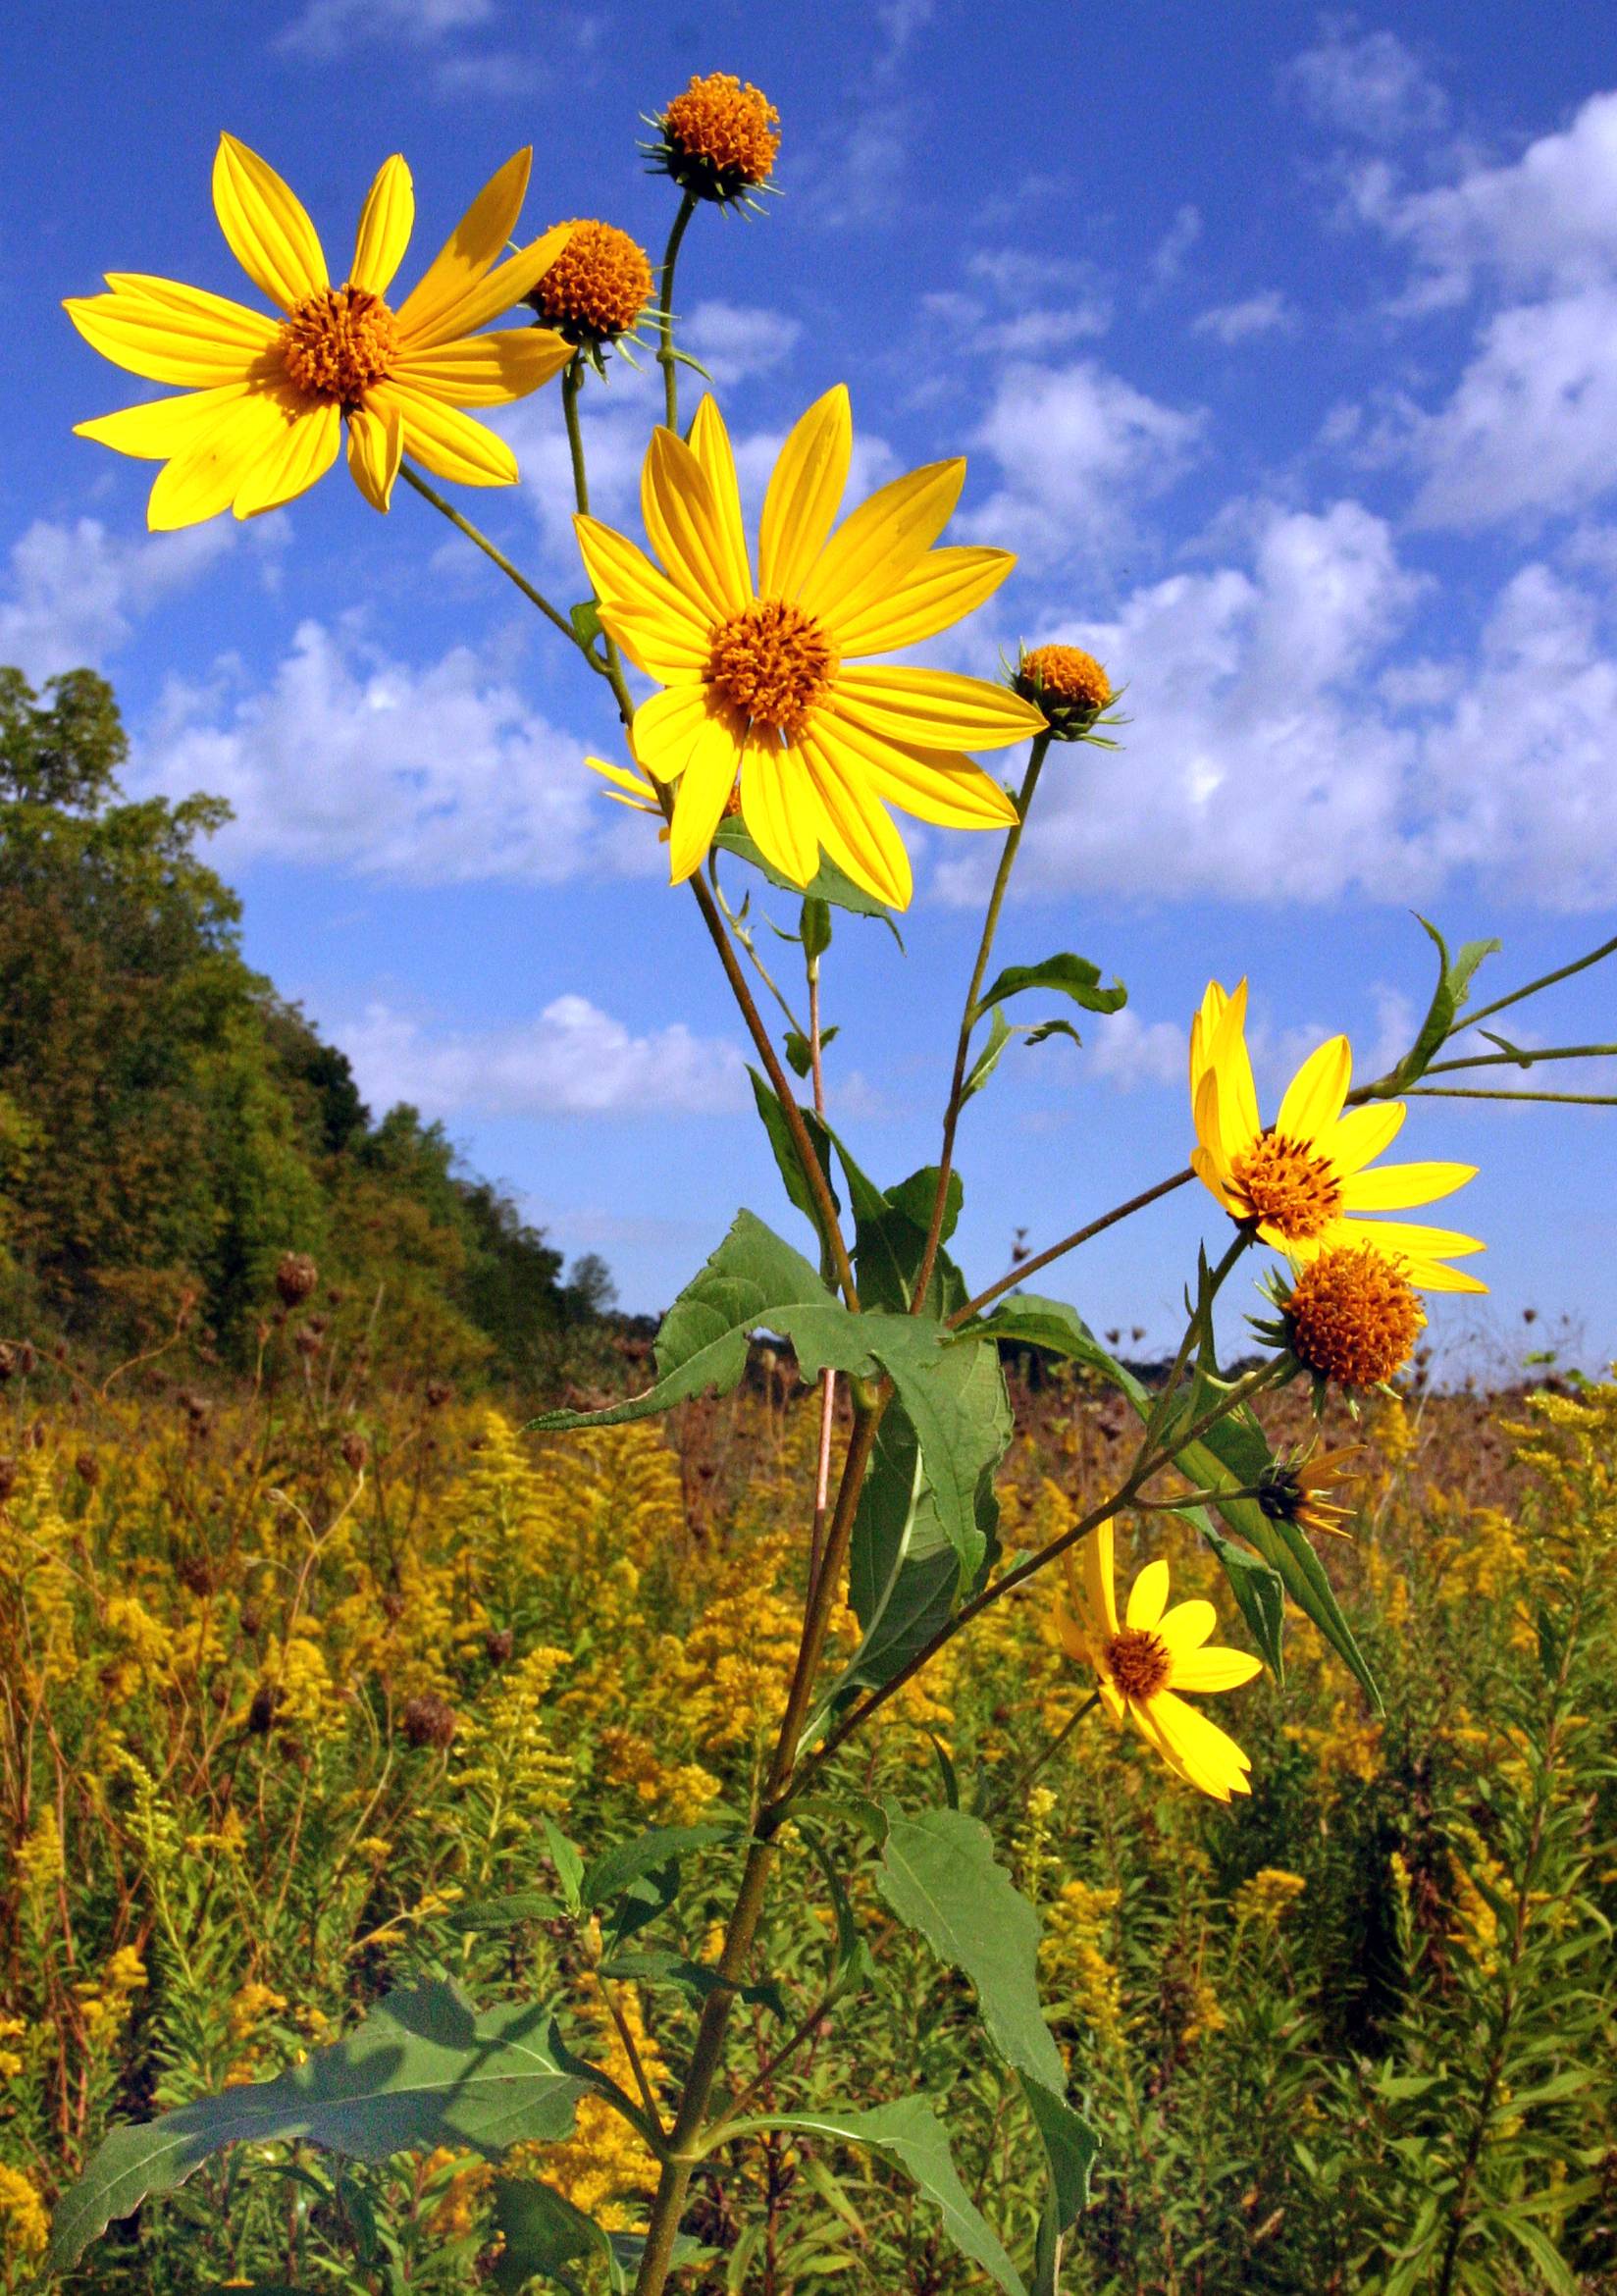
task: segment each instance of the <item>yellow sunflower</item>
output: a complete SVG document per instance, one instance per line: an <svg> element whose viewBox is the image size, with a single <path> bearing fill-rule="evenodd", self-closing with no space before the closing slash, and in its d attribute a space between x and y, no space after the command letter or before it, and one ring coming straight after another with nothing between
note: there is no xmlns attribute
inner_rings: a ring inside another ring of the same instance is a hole
<svg viewBox="0 0 1617 2296"><path fill-rule="evenodd" d="M676 789L670 874L679 883L701 865L738 779L744 825L769 862L795 884L808 885L823 852L859 884L895 908L909 903L911 864L886 804L946 827L1004 829L1017 817L1006 791L965 753L1019 744L1044 728L1042 712L1005 687L934 668L867 666L866 657L936 635L988 599L1016 563L1011 553L983 548L931 548L957 503L965 466L960 460L931 465L883 487L832 531L849 472L853 440L848 392L839 385L807 411L785 441L763 501L755 583L729 440L715 402L704 397L686 442L665 427L654 431L643 471L642 505L646 531L665 572L632 542L588 516L574 521L603 626L633 663L662 688L635 712L631 743L640 768Z"/></svg>
<svg viewBox="0 0 1617 2296"><path fill-rule="evenodd" d="M147 506L152 530L189 526L230 507L242 519L300 496L334 464L346 420L349 470L369 502L385 511L405 451L438 476L474 487L515 483L520 473L508 445L459 408L501 404L529 393L564 367L573 348L557 332L532 327L481 336L474 332L526 296L568 241L562 225L496 265L518 219L532 155L518 151L484 187L423 278L396 310L385 299L410 236L415 211L410 171L396 154L384 164L363 203L348 279L334 288L316 229L292 191L260 157L227 134L214 161L213 199L221 230L244 271L279 309L274 317L198 288L141 274L107 274L107 292L64 304L83 339L116 364L153 381L190 386L184 392L78 424L76 432L134 457L162 461Z"/></svg>
<svg viewBox="0 0 1617 2296"><path fill-rule="evenodd" d="M1302 1267L1329 1250L1370 1245L1401 1266L1412 1284L1428 1290L1484 1292L1486 1283L1443 1263L1484 1249L1479 1240L1454 1231L1402 1221L1362 1221L1357 1215L1417 1207L1447 1195L1475 1176L1476 1167L1432 1161L1367 1169L1397 1135L1407 1113L1404 1103L1384 1102L1343 1111L1351 1079L1351 1050L1346 1036L1332 1037L1309 1056L1286 1088L1273 1125L1263 1127L1244 1032L1247 985L1243 979L1231 996L1212 981L1190 1028L1190 1092L1198 1144L1190 1159L1194 1171L1233 1220L1258 1222L1257 1234Z"/></svg>
<svg viewBox="0 0 1617 2296"><path fill-rule="evenodd" d="M1136 1576L1121 1622L1116 1602L1114 1526L1109 1518L1081 1543L1081 1576L1069 1550L1064 1558L1069 1599L1058 1599L1054 1621L1058 1640L1069 1655L1095 1671L1100 1697L1116 1723L1129 1723L1177 1776L1221 1801L1249 1792L1250 1759L1223 1730L1177 1694L1182 1692L1217 1693L1240 1687L1261 1672L1261 1661L1247 1653L1207 1644L1218 1618L1212 1603L1197 1597L1167 1608L1171 1575L1166 1560L1152 1560Z"/></svg>

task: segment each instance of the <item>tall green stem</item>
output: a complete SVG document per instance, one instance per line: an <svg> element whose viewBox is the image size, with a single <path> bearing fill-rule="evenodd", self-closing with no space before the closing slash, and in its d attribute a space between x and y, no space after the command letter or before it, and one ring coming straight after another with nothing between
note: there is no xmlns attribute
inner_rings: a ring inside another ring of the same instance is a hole
<svg viewBox="0 0 1617 2296"><path fill-rule="evenodd" d="M568 641L589 655L570 622L481 531L407 464L402 463L398 475L419 495L430 503L494 562L499 569Z"/></svg>
<svg viewBox="0 0 1617 2296"><path fill-rule="evenodd" d="M677 361L673 343L672 299L676 265L684 235L698 204L695 194L686 190L670 233L661 266L657 312L659 342L657 358L663 372L666 427L678 431Z"/></svg>

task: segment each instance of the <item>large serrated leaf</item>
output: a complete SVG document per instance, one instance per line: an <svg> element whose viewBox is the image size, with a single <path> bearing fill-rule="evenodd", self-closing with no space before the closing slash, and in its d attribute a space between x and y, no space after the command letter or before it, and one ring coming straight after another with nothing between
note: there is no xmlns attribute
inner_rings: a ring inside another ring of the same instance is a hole
<svg viewBox="0 0 1617 2296"><path fill-rule="evenodd" d="M888 1803L888 1837L874 1875L882 1896L901 1921L923 1936L942 1959L967 1976L976 1990L981 2017L993 2045L1009 2064L1060 2098L1065 2093L1066 2075L1061 2057L1044 2019L1037 1990L1037 1957L1041 1926L1038 1914L995 1859L991 1835L982 1821L953 1809L930 1809L912 1815Z"/></svg>
<svg viewBox="0 0 1617 2296"><path fill-rule="evenodd" d="M128 2215L150 2195L174 2191L205 2160L227 2145L301 2139L348 2157L370 2160L444 2146L496 2156L520 2139L560 2140L571 2131L576 2101L592 2083L568 2069L548 2009L509 2005L479 2014L453 1985L435 1981L388 1996L348 2037L265 2083L239 2086L189 2104L151 2121L112 2129L80 2181L60 2204L52 2230L50 2260L57 2270L73 2265L112 2218Z"/></svg>
<svg viewBox="0 0 1617 2296"><path fill-rule="evenodd" d="M1006 2296L1025 2296L1023 2285L1002 2242L972 2202L956 2169L946 2130L926 2098L916 2095L870 2110L829 2108L819 2112L775 2115L733 2124L725 2130L726 2138L777 2129L848 2142L873 2149L893 2162L941 2212L946 2230L963 2255L986 2271Z"/></svg>
<svg viewBox="0 0 1617 2296"><path fill-rule="evenodd" d="M1220 1495L1214 1502L1227 1527L1276 1574L1299 1608L1321 1631L1380 1710L1380 1691L1338 1603L1329 1578L1304 1533L1296 1525L1270 1521L1254 1500ZM1017 1294L972 1331L1057 1353L1096 1371L1127 1398L1143 1421L1149 1417L1155 1400L1138 1380L1103 1347L1069 1304L1031 1294ZM1217 1427L1203 1439L1177 1448L1174 1464L1198 1487L1224 1492L1236 1490L1247 1478L1228 1469L1217 1449ZM1233 1591L1267 1656L1278 1657L1278 1643L1266 1643L1274 1601L1249 1576L1230 1575ZM1250 1425L1237 1419L1228 1438L1249 1465ZM1184 1508L1187 1519L1201 1523L1195 1507Z"/></svg>

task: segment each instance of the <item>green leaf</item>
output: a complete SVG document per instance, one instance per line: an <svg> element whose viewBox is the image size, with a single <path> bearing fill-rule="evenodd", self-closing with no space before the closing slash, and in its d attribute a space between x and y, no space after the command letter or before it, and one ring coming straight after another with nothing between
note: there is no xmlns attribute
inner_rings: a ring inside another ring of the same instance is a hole
<svg viewBox="0 0 1617 2296"><path fill-rule="evenodd" d="M541 1812L541 1824L548 1852L569 1908L576 1911L581 1907L580 1885L584 1870L584 1859L575 1846L560 1831L548 1814Z"/></svg>
<svg viewBox="0 0 1617 2296"><path fill-rule="evenodd" d="M112 2218L128 2215L149 2196L174 2190L205 2160L227 2145L300 2139L352 2158L375 2160L442 2145L496 2155L518 2139L560 2140L571 2131L576 2101L590 2083L564 2068L558 2034L546 2008L511 2004L478 2014L453 1985L434 1981L388 1996L348 2037L263 2084L243 2085L195 2101L147 2123L117 2126L108 2134L83 2178L63 2200L53 2225L50 2260L57 2270L73 2265Z"/></svg>
<svg viewBox="0 0 1617 2296"><path fill-rule="evenodd" d="M937 1525L959 1558L963 1584L976 1583L997 1533L998 1512L992 1489L993 1475L1011 1439L1012 1424L997 1349L941 1347L941 1329L919 1317L860 1319L899 1328L871 1336L871 1352L893 1380L900 1404L917 1438L931 1508Z"/></svg>
<svg viewBox="0 0 1617 2296"><path fill-rule="evenodd" d="M820 2112L769 2116L733 2124L724 2131L727 2138L777 2129L855 2143L876 2151L894 2163L941 2212L946 2230L963 2255L986 2271L1006 2296L1026 2296L1022 2283L996 2233L973 2204L956 2170L945 2127L924 2096L915 2095L867 2111L834 2108Z"/></svg>
<svg viewBox="0 0 1617 2296"><path fill-rule="evenodd" d="M997 1006L992 1013L988 1042L978 1054L967 1074L962 1092L962 1106L984 1086L994 1071L1014 1033L1002 1011Z"/></svg>
<svg viewBox="0 0 1617 2296"><path fill-rule="evenodd" d="M592 598L576 602L569 610L568 619L581 646L588 650L601 634L602 627L596 599Z"/></svg>
<svg viewBox="0 0 1617 2296"><path fill-rule="evenodd" d="M566 1910L561 1901L547 1893L521 1892L457 1905L446 1916L447 1924L458 1931L495 1931L517 1926L527 1921L557 1918Z"/></svg>
<svg viewBox="0 0 1617 2296"><path fill-rule="evenodd" d="M1279 1578L1285 1591L1328 1640L1379 1708L1382 1702L1375 1680L1339 1606L1328 1577L1305 1534L1294 1524L1271 1522L1254 1500L1221 1496L1215 1502L1225 1522ZM1007 1301L973 1330L981 1334L1045 1348L1095 1370L1127 1397L1143 1421L1149 1418L1156 1400L1137 1379L1108 1353L1070 1305L1032 1294L1019 1294ZM1252 1478L1226 1468L1219 1449L1221 1439L1250 1465L1251 1429L1236 1414L1196 1442L1178 1447L1174 1464L1199 1488L1231 1490ZM1248 1577L1230 1579L1238 1603L1257 1634L1259 1618L1273 1609L1273 1598ZM1201 1529L1206 1519L1189 1506L1181 1511Z"/></svg>
<svg viewBox="0 0 1617 2296"><path fill-rule="evenodd" d="M505 2296L516 2296L535 2278L557 2282L570 2290L582 2292L581 2280L568 2267L595 2254L604 2261L609 2288L619 2296L632 2285L644 2247L644 2235L609 2233L553 2188L531 2178L503 2178L496 2182L494 2217L504 2243L493 2270L493 2284ZM690 2235L676 2235L671 2260L675 2270L701 2262L712 2253Z"/></svg>
<svg viewBox="0 0 1617 2296"><path fill-rule="evenodd" d="M653 1828L600 1854L584 1871L580 1892L584 1905L595 1908L609 1902L640 1878L693 1851L740 1839L747 1830L739 1820L710 1820L681 1827Z"/></svg>
<svg viewBox="0 0 1617 2296"><path fill-rule="evenodd" d="M1091 2172L1100 2149L1100 2140L1088 2123L1060 2096L1022 2074L1021 2088L1044 2146L1047 2170L1047 2190L1036 2242L1033 2296L1060 2296L1060 2265L1063 2239L1088 2203Z"/></svg>
<svg viewBox="0 0 1617 2296"><path fill-rule="evenodd" d="M828 950L832 941L832 924L828 905L824 900L810 896L805 898L801 913L800 936L807 961L812 962Z"/></svg>
<svg viewBox="0 0 1617 2296"><path fill-rule="evenodd" d="M698 1963L668 1952L647 1952L617 1956L600 1964L600 1975L641 1984L669 1984L704 2002L715 1993L725 1992L751 2006L762 2007L784 2021L789 2012L779 1985L772 1980L739 1986L728 1984L713 1965Z"/></svg>
<svg viewBox="0 0 1617 2296"><path fill-rule="evenodd" d="M994 1857L992 1838L983 1822L957 1810L933 1808L911 1816L888 1802L888 1839L875 1873L878 1888L896 1916L926 1939L940 1957L971 1979L990 2040L1009 2064L1060 2098L1067 2088L1064 2064L1043 2016L1036 1985L1040 1917Z"/></svg>
<svg viewBox="0 0 1617 2296"><path fill-rule="evenodd" d="M979 999L972 1014L973 1021L999 1003L1029 988L1050 989L1066 995L1085 1010L1107 1015L1121 1009L1126 1002L1126 988L1116 980L1103 988L1100 969L1092 963L1070 953L1061 953L1031 965L1006 967Z"/></svg>
<svg viewBox="0 0 1617 2296"><path fill-rule="evenodd" d="M811 1186L799 1147L793 1136L780 1100L765 1078L749 1066L757 1112L766 1131L789 1200L808 1221L826 1251L830 1249L830 1232ZM822 1166L829 1183L828 1157ZM840 1212L840 1203L832 1190L832 1201ZM812 1111L799 1111L808 1119Z"/></svg>
<svg viewBox="0 0 1617 2296"><path fill-rule="evenodd" d="M861 1627L861 1642L827 1701L833 1706L858 1689L880 1687L940 1630L954 1609L960 1586L960 1559L941 1524L922 1466L918 1438L903 1408L895 1399L883 1416L855 1520L849 1559L849 1599Z"/></svg>
<svg viewBox="0 0 1617 2296"><path fill-rule="evenodd" d="M759 1328L797 1332L817 1319L829 1335L839 1322L852 1323L811 1265L753 1214L740 1211L724 1240L665 1316L654 1346L659 1379L646 1393L595 1412L551 1411L528 1424L547 1433L588 1425L610 1426L649 1417L709 1388L724 1394L738 1383L746 1368L750 1334Z"/></svg>
<svg viewBox="0 0 1617 2296"><path fill-rule="evenodd" d="M1026 1032L1026 1042L1029 1047L1039 1044L1056 1035L1065 1036L1081 1048L1082 1040L1075 1028L1065 1019L1053 1018L1031 1026Z"/></svg>
<svg viewBox="0 0 1617 2296"><path fill-rule="evenodd" d="M900 938L888 907L857 884L829 861L825 861L807 888L782 875L766 859L739 821L733 817L721 824L713 840L715 846L752 864L771 885L805 899L826 903L857 914L882 918Z"/></svg>
<svg viewBox="0 0 1617 2296"><path fill-rule="evenodd" d="M1410 1052L1381 1083L1387 1096L1409 1085L1421 1076L1451 1034L1477 969L1486 957L1498 951L1501 945L1496 938L1463 944L1456 959L1451 960L1443 936L1427 918L1417 917L1438 952L1438 979L1430 1007Z"/></svg>

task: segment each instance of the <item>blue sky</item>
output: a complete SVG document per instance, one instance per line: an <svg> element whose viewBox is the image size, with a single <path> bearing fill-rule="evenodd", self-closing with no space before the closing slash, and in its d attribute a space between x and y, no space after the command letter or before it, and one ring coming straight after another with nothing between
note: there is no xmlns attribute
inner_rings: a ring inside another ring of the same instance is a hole
<svg viewBox="0 0 1617 2296"><path fill-rule="evenodd" d="M510 149L537 146L526 225L599 214L660 249L673 201L638 165L639 124L698 71L732 70L765 86L782 111L781 198L756 226L700 215L679 274L687 342L710 363L755 493L790 419L835 380L851 384L865 484L949 452L971 458L956 533L1019 551L1012 583L935 657L987 674L1018 638L1088 643L1128 687L1125 750L1056 753L1000 945L1005 962L1073 947L1128 982L1127 1014L1084 1026L1085 1046L1015 1047L963 1126L965 1262L986 1282L1022 1226L1036 1246L1185 1160L1184 1027L1207 976L1251 974L1260 1081L1271 1093L1320 1036L1346 1028L1368 1073L1400 1052L1431 984L1417 908L1453 935L1499 933L1489 995L1609 937L1617 894L1617 36L1606 5L1562 5L1530 39L1516 11L1428 4L1350 16L1286 5L987 12L959 0L551 8L501 0L239 0L229 10L79 2L11 27L9 132L0 161L0 302L12 346L1 380L0 655L41 675L85 660L115 679L135 736L134 787L224 792L237 809L216 857L245 895L247 953L351 1056L372 1104L415 1100L571 1252L600 1251L630 1307L662 1306L745 1202L789 1226L748 1106L740 1037L688 897L668 892L647 825L600 801L581 758L612 743L602 693L507 588L411 496L380 520L339 472L285 513L149 539L142 520L148 470L69 436L72 421L150 394L89 353L57 308L107 269L151 270L253 300L214 226L206 187L217 131L229 128L289 178L339 261L374 168L396 148L413 166L421 220L405 281ZM1436 1309L1446 1351L1519 1349L1523 1308L1573 1319L1587 1360L1616 1353L1613 1113L1427 1102L1412 1112L1405 1148L1482 1167L1453 1217L1488 1240L1489 1303ZM832 1104L875 1174L893 1179L935 1153L937 1111L989 842L921 831L905 958L878 925L843 924L828 968ZM1097 1246L1063 1280L1093 1322L1168 1336L1188 1255L1212 1209L1184 1194ZM556 595L579 597L554 389L507 419L524 484L466 506ZM630 528L651 391L625 369L587 396L597 508ZM1617 1037L1617 970L1571 982L1530 1018L1539 1042Z"/></svg>

